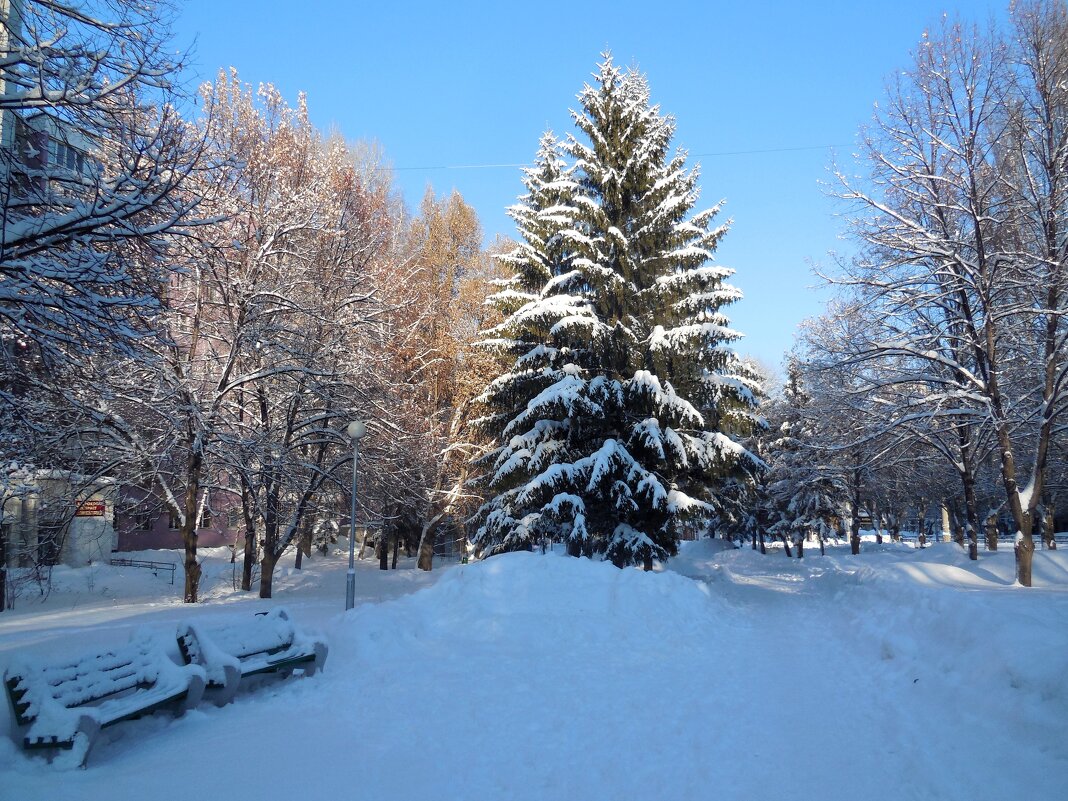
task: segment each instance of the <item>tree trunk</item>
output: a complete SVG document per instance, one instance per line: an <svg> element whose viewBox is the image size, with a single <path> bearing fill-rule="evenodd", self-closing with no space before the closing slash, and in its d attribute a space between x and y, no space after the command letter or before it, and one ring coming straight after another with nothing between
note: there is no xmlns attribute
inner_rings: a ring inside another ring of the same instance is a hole
<svg viewBox="0 0 1068 801"><path fill-rule="evenodd" d="M825 547L825 539L822 530L817 532L820 551L821 556L826 556Z"/></svg>
<svg viewBox="0 0 1068 801"><path fill-rule="evenodd" d="M199 483L203 460L202 454L194 446L191 450L186 467L186 488L184 498L184 517L181 532L184 549L184 564L185 578L183 599L185 603L196 603L198 599L199 582L201 575L201 568L197 560L197 535L196 524L197 500L199 493Z"/></svg>
<svg viewBox="0 0 1068 801"><path fill-rule="evenodd" d="M1032 580L1032 565L1035 546L1032 534L1033 522L1033 512L1038 500L1036 493L1042 492L1041 479L1045 461L1040 442L1040 451L1038 461L1033 468L1033 479L1028 506L1023 505L1016 478L1016 467L1010 432L1002 411L1000 394L996 394L997 389L995 384L991 395L992 405L997 416L996 431L1001 452L1001 462L1002 481L1006 494L1008 505L1017 529L1014 541L1014 550L1017 572L1017 580L1023 587L1030 587Z"/></svg>
<svg viewBox="0 0 1068 801"><path fill-rule="evenodd" d="M4 529L0 527L0 612L3 612L6 608L7 551L7 540Z"/></svg>
<svg viewBox="0 0 1068 801"><path fill-rule="evenodd" d="M954 511L952 515L952 529L953 533L952 537L954 542L958 545L963 548L966 537L965 525L958 511Z"/></svg>
<svg viewBox="0 0 1068 801"><path fill-rule="evenodd" d="M581 542L570 538L567 542L566 549L567 555L573 557L580 557L582 554L582 547Z"/></svg>
<svg viewBox="0 0 1068 801"><path fill-rule="evenodd" d="M850 521L850 539L851 555L860 555L860 533L861 491L862 474L859 464L859 455L854 453L854 467L852 475L852 515Z"/></svg>
<svg viewBox="0 0 1068 801"><path fill-rule="evenodd" d="M1056 550L1055 529L1054 531L1055 521L1052 506L1045 504L1039 508L1043 545L1048 550Z"/></svg>
<svg viewBox="0 0 1068 801"><path fill-rule="evenodd" d="M436 535L429 533L428 528L430 526L429 521L424 524L419 543L417 567L425 571L431 571L433 566L433 560Z"/></svg>
<svg viewBox="0 0 1068 801"><path fill-rule="evenodd" d="M196 535L194 531L191 540L187 539L187 533L183 530L184 556L184 566L185 578L183 603L198 603L198 592L201 569L197 559Z"/></svg>
<svg viewBox="0 0 1068 801"><path fill-rule="evenodd" d="M244 591L251 591L252 587L252 575L257 556L256 551L256 533L253 525L247 523L245 533L241 588Z"/></svg>
<svg viewBox="0 0 1068 801"><path fill-rule="evenodd" d="M394 536L393 542L391 568L395 569L397 568L400 540L400 536Z"/></svg>
<svg viewBox="0 0 1068 801"><path fill-rule="evenodd" d="M1032 587L1032 569L1035 546L1032 534L1029 530L1027 533L1017 532L1014 548L1018 582L1025 587Z"/></svg>
<svg viewBox="0 0 1068 801"><path fill-rule="evenodd" d="M1033 521L1030 513L1026 512L1023 515L1023 528L1017 532L1014 544L1014 551L1017 570L1017 580L1024 587L1032 587L1032 568L1035 545L1032 530Z"/></svg>
<svg viewBox="0 0 1068 801"><path fill-rule="evenodd" d="M260 598L270 598L273 584L273 572L279 556L279 523L278 508L280 485L278 474L278 467L276 464L272 469L265 486L264 537L264 546L261 560L260 591Z"/></svg>
<svg viewBox="0 0 1068 801"><path fill-rule="evenodd" d="M312 519L306 517L301 526L301 533L296 551L294 566L296 570L302 570L302 556L311 556L312 538Z"/></svg>
<svg viewBox="0 0 1068 801"><path fill-rule="evenodd" d="M652 571L653 567L653 559L651 555L649 555L644 557L643 562L643 570L647 572Z"/></svg>
<svg viewBox="0 0 1068 801"><path fill-rule="evenodd" d="M978 561L978 532L976 527L970 521L966 523L966 533L968 544L969 559L973 561Z"/></svg>
<svg viewBox="0 0 1068 801"><path fill-rule="evenodd" d="M273 573L277 562L277 558L274 553L273 549L265 547L262 554L259 597L265 599L271 598L273 590Z"/></svg>
<svg viewBox="0 0 1068 801"><path fill-rule="evenodd" d="M802 535L796 538L794 542L796 546L798 559L803 559L804 553L804 545L805 537Z"/></svg>
<svg viewBox="0 0 1068 801"><path fill-rule="evenodd" d="M966 531L969 545L969 558L974 561L978 559L978 541L980 522L978 512L978 505L975 492L975 479L971 470L965 469L961 475L965 498ZM964 456L967 458L967 451Z"/></svg>
<svg viewBox="0 0 1068 801"><path fill-rule="evenodd" d="M243 486L242 497L242 514L245 526L244 547L241 587L243 591L252 591L252 575L257 556L256 551L256 536L255 523L247 483L242 479Z"/></svg>
<svg viewBox="0 0 1068 801"><path fill-rule="evenodd" d="M380 570L388 570L389 541L390 535L386 533L389 529L384 527L379 537L378 549L379 563Z"/></svg>
<svg viewBox="0 0 1068 801"><path fill-rule="evenodd" d="M998 547L998 533L997 516L994 512L987 517L985 525L986 545L988 551L996 552Z"/></svg>
<svg viewBox="0 0 1068 801"><path fill-rule="evenodd" d="M765 536L762 528L758 530L759 544L759 550L762 555L766 555L766 549Z"/></svg>

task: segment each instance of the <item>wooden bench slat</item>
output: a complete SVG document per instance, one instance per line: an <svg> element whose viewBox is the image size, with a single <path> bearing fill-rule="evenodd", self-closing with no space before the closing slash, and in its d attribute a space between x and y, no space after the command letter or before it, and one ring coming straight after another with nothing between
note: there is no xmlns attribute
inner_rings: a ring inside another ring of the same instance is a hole
<svg viewBox="0 0 1068 801"><path fill-rule="evenodd" d="M177 666L151 637L143 636L122 647L86 654L82 659L54 664L16 664L6 671L4 683L19 728L25 730L21 738L26 749L50 748L79 750L78 764L83 764L100 729L169 707L179 714L199 701L205 685L204 671L199 666Z"/></svg>

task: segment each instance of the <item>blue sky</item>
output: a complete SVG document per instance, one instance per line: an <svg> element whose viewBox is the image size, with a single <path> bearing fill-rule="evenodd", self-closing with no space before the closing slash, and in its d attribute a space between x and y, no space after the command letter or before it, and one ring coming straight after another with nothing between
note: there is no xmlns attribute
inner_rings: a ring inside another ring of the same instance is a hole
<svg viewBox="0 0 1068 801"><path fill-rule="evenodd" d="M292 103L300 90L307 92L312 119L325 130L336 126L347 139L378 140L395 169L396 181L411 208L416 208L428 183L441 195L456 189L477 210L487 237L514 232L504 210L522 191L517 167L461 167L525 163L532 158L540 133L549 126L559 134L573 131L568 112L604 50L648 75L654 101L677 119L676 142L702 164L703 201L709 205L725 197L734 225L720 247L718 261L737 270L734 282L746 296L727 313L745 336L738 349L777 367L801 320L819 313L825 298L811 267L831 264L830 252L849 253L840 206L825 195L832 157L849 166L859 127L868 121L889 74L908 65L910 49L945 11L983 22L992 14L1003 17L1007 0L898 0L894 2L628 2L426 2L364 3L347 0L185 0L175 23L177 47L195 45L189 80L211 79L219 67L234 66L247 83L273 82Z"/></svg>

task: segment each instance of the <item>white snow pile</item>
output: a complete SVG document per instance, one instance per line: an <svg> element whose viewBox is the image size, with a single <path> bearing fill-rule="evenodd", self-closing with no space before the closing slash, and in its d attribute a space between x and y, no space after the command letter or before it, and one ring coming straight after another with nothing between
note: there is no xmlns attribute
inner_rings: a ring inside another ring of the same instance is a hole
<svg viewBox="0 0 1068 801"><path fill-rule="evenodd" d="M1068 797L1068 551L1036 553L1036 589L1011 587L1011 553L994 554L970 564L950 544L920 551L899 547L794 560L702 542L689 545L665 572L649 573L559 555L513 554L434 572L438 583L403 597L336 613L344 576L339 561L328 601L284 598L297 626L321 627L332 649L325 671L312 678L275 682L220 708L205 706L177 720L158 718L127 724L95 749L86 770L63 772L0 738L0 797L17 801L75 798L85 801L330 798L405 799L738 799L878 800L1023 798L1053 801ZM236 612L234 604L208 605L180 612L204 623ZM4 623L0 620L0 662L4 655ZM22 629L19 641L39 647Z"/></svg>

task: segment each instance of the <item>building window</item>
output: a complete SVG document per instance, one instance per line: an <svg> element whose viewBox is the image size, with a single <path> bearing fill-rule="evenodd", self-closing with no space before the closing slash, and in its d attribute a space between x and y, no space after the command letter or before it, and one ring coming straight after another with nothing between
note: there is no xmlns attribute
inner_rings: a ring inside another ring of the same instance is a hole
<svg viewBox="0 0 1068 801"><path fill-rule="evenodd" d="M212 514L210 509L204 508L202 511L200 521L200 528L205 529L210 528L212 524Z"/></svg>
<svg viewBox="0 0 1068 801"><path fill-rule="evenodd" d="M49 159L52 166L64 169L73 174L84 174L86 166L85 155L66 143L51 137L49 143Z"/></svg>
<svg viewBox="0 0 1068 801"><path fill-rule="evenodd" d="M142 510L135 513L134 517L136 530L148 531L152 528L153 520L153 516L151 512L146 510Z"/></svg>
<svg viewBox="0 0 1068 801"><path fill-rule="evenodd" d="M169 530L177 530L181 528L181 519L179 513L173 510L171 510L169 514Z"/></svg>

